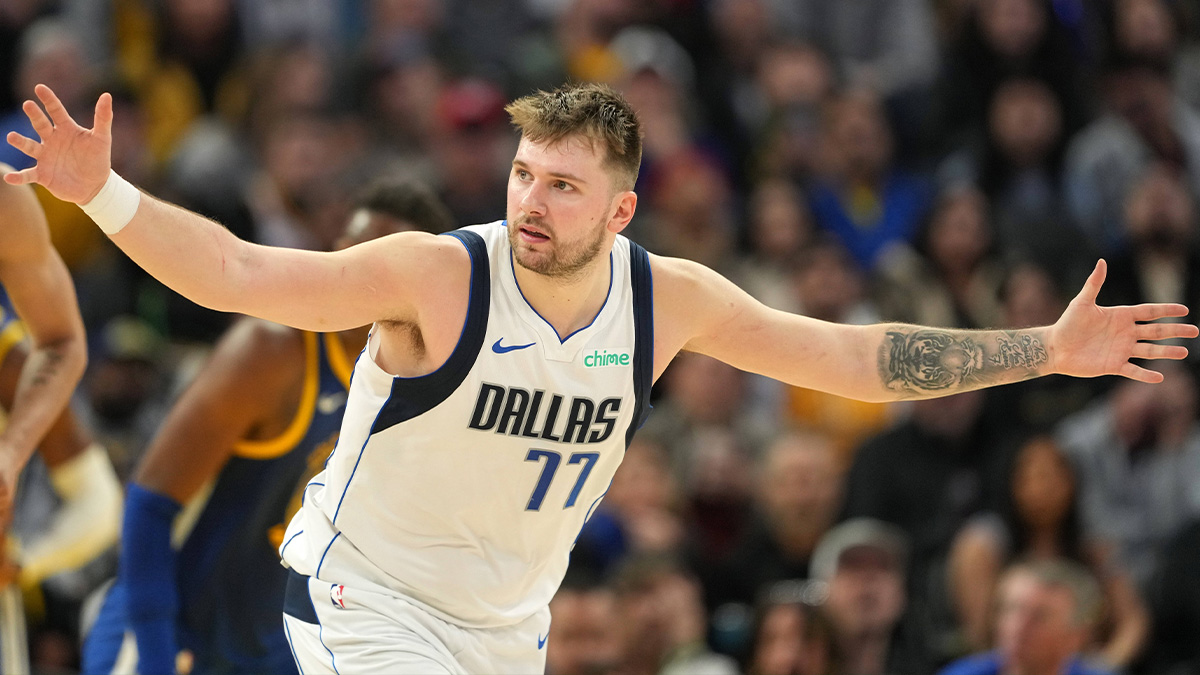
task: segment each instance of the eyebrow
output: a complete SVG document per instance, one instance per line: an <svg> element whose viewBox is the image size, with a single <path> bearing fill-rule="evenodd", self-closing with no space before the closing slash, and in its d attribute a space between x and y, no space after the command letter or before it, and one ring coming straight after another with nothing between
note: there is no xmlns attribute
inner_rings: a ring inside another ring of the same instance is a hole
<svg viewBox="0 0 1200 675"><path fill-rule="evenodd" d="M587 184L588 181L578 176L569 173L555 172L552 171L547 174L552 177L566 180L572 182L582 184ZM516 167L528 170L532 169L524 162L518 159L513 159L512 165Z"/></svg>

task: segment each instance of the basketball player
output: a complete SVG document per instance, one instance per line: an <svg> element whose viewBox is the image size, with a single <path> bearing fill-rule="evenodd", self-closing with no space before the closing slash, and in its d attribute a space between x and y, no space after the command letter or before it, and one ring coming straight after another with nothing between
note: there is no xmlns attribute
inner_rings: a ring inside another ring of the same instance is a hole
<svg viewBox="0 0 1200 675"><path fill-rule="evenodd" d="M10 555L3 546L4 536L0 536L0 673L28 673L23 610L18 586L30 587L50 576L88 562L116 542L120 521L120 485L104 448L94 442L66 405L87 361L84 331L70 275L51 243L45 217L31 188L0 184L0 402L5 418L0 436L0 535L7 529L18 476L37 446L48 468L51 484L61 501L49 526Z"/></svg>
<svg viewBox="0 0 1200 675"><path fill-rule="evenodd" d="M521 135L508 182L507 219L438 236L404 232L330 254L269 248L240 241L218 225L140 192L110 170L111 98L100 96L93 130L77 126L48 87L36 87L42 105L24 103L40 142L9 133L8 141L37 160L33 167L4 177L12 183L38 182L64 200L79 203L132 259L166 284L204 306L245 313L308 330L338 330L375 323L355 370L338 445L289 525L280 551L291 572L284 606L286 631L302 673L541 673L549 618L547 606L567 567L569 551L585 520L602 497L628 443L648 412L650 386L680 350L695 351L790 384L866 400L932 397L1054 373L1088 377L1111 373L1153 383L1163 376L1129 362L1131 358L1184 358L1187 348L1146 341L1197 336L1195 325L1141 323L1188 312L1175 304L1103 308L1094 303L1106 271L1101 261L1065 314L1052 326L1014 331L957 331L901 325L847 326L768 309L718 274L694 262L653 256L619 234L634 216L641 144L638 118L622 97L603 85L571 85L519 99L507 108Z"/></svg>
<svg viewBox="0 0 1200 675"><path fill-rule="evenodd" d="M278 550L288 520L300 506L302 489L331 454L342 417L354 358L366 343L367 327L325 334L302 331L247 317L236 322L218 344L210 360L178 401L138 467L129 486L119 579L110 589L84 645L83 673L174 673L180 648L194 673L296 673L280 619L287 573L279 564ZM373 184L360 198L339 247L402 231L443 232L451 226L450 213L427 188L388 179ZM176 554L171 544L173 520L177 529L189 528Z"/></svg>

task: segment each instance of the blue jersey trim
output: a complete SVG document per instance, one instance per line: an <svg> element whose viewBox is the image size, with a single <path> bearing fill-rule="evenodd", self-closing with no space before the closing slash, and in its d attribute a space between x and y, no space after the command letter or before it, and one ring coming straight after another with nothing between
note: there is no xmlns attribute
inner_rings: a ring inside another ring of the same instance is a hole
<svg viewBox="0 0 1200 675"><path fill-rule="evenodd" d="M613 284L613 260L611 250L610 252L610 282L605 300L600 309L589 324L572 332L565 337L559 338L560 344L564 344L568 340L575 335L591 327L606 307L610 297ZM557 329L536 310L524 295L516 278L515 269L515 262L513 259L513 255L510 250L510 267L512 271L514 282L520 295L532 312L557 334Z"/></svg>
<svg viewBox="0 0 1200 675"><path fill-rule="evenodd" d="M486 244L478 234L465 230L459 230L446 234L458 239L469 252L471 260L471 276L468 309L457 345L448 360L432 373L414 378L394 377L390 394L371 428L372 435L427 412L441 403L453 393L466 378L474 364L483 345L490 311L491 289L490 269Z"/></svg>
<svg viewBox="0 0 1200 675"><path fill-rule="evenodd" d="M653 281L648 254L644 248L630 240L630 275L633 298L633 312L635 339L633 370L635 397L634 415L626 434L626 448L630 445L637 430L642 426L649 414L651 389L653 385L654 347L653 304Z"/></svg>
<svg viewBox="0 0 1200 675"><path fill-rule="evenodd" d="M284 628L290 649L298 671L300 675L304 675L304 673L294 647L293 640L290 633L290 629L285 620L284 624Z"/></svg>
<svg viewBox="0 0 1200 675"><path fill-rule="evenodd" d="M287 540L283 545L280 550L280 557L282 558L285 551L287 547L295 538L301 534L303 534L304 530L300 530Z"/></svg>
<svg viewBox="0 0 1200 675"><path fill-rule="evenodd" d="M341 534L339 531L331 540L324 551L320 560L317 568L313 576L319 578L319 573L322 566L325 558L332 545Z"/></svg>
<svg viewBox="0 0 1200 675"><path fill-rule="evenodd" d="M331 658L331 666L336 675L341 675L336 666L336 659L331 649L323 642L323 624L322 626L318 620L318 626L319 630L318 634L319 640L324 648L329 654Z"/></svg>

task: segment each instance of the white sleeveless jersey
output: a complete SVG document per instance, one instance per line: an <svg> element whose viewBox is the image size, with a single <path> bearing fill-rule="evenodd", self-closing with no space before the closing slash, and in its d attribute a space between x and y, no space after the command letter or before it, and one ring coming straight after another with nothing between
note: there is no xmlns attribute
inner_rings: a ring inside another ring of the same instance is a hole
<svg viewBox="0 0 1200 675"><path fill-rule="evenodd" d="M606 301L592 323L563 339L526 301L517 284L504 222L452 231L468 250L473 261L468 315L454 353L437 371L418 378L398 378L385 373L374 361L374 335L356 363L339 440L323 471L308 486L303 506L290 523L280 551L285 563L300 573L326 581L396 594L445 620L471 628L515 625L547 605L565 575L570 551L583 526L607 490L628 443L649 410L653 346L651 283L648 256L640 246L619 235L610 254L612 280Z"/></svg>

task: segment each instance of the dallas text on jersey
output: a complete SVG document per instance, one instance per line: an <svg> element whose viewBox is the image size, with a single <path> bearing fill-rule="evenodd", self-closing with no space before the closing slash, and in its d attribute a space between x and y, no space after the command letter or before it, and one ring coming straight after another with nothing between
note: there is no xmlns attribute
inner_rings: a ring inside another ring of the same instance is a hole
<svg viewBox="0 0 1200 675"><path fill-rule="evenodd" d="M561 424L559 418L566 396L556 393L550 394L543 413L543 403L548 393L542 390L529 391L521 388L482 383L469 427L483 431L495 429L495 433L569 443L600 443L608 439L614 429L622 398L606 398L598 403L587 397L571 397Z"/></svg>

